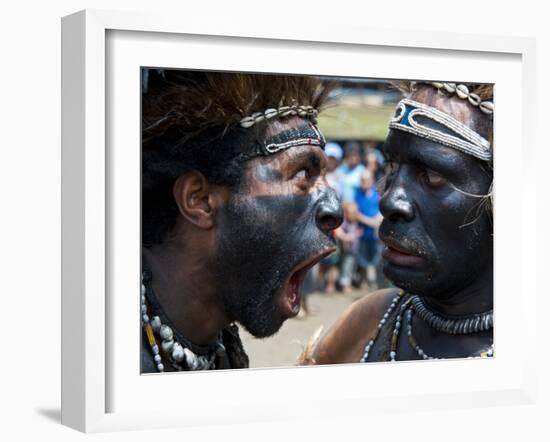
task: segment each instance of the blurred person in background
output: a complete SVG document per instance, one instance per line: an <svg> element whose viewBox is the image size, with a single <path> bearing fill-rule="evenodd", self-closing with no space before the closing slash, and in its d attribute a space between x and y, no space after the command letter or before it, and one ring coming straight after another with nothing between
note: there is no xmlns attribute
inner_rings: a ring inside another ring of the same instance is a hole
<svg viewBox="0 0 550 442"><path fill-rule="evenodd" d="M375 183L379 182L384 176L383 163L384 163L382 154L377 149L373 149L368 151L366 155L366 168L373 174Z"/></svg>
<svg viewBox="0 0 550 442"><path fill-rule="evenodd" d="M343 156L343 151L342 147L338 144L334 142L327 142L325 149L325 153L327 156L327 169L326 178L328 185L334 189L337 193L340 198L342 198L343 189L342 186L342 179L343 173L337 168L341 163Z"/></svg>
<svg viewBox="0 0 550 442"><path fill-rule="evenodd" d="M318 271L318 264L312 268L306 273L303 284L302 288L301 299L301 307L296 319L304 319L310 314L310 310L308 304L308 298L315 290Z"/></svg>
<svg viewBox="0 0 550 442"><path fill-rule="evenodd" d="M345 150L345 156L342 164L336 169L340 176L340 185L342 189L342 202L350 201L354 201L355 188L360 185L360 179L363 173L366 169L364 165L361 162L362 154L360 145L356 142L347 142Z"/></svg>
<svg viewBox="0 0 550 442"><path fill-rule="evenodd" d="M378 263L380 259L380 248L378 236L378 228L382 220L382 216L379 209L380 196L375 186L374 173L367 168L363 173L360 179L360 186L356 189L355 196L355 202L359 210L357 218L363 227L362 234L359 244L359 249L358 264L361 274L365 276L370 289L371 288L376 288L378 279L376 269Z"/></svg>
<svg viewBox="0 0 550 442"><path fill-rule="evenodd" d="M340 249L340 245L338 245L337 251L322 260L318 266L317 279L317 283L316 285L319 290L326 293L334 293L336 290L336 285L339 275L339 265L341 256Z"/></svg>
<svg viewBox="0 0 550 442"><path fill-rule="evenodd" d="M343 204L344 216L344 220L340 227L335 231L335 235L340 244L341 254L341 268L339 283L343 292L347 292L351 291L352 276L355 269L359 248L359 241L364 231L358 221L359 214L357 204L354 202L348 201Z"/></svg>

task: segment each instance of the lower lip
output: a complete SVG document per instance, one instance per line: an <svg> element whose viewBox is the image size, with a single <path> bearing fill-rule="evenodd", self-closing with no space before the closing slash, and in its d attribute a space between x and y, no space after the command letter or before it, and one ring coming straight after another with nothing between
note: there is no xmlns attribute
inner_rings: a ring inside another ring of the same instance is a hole
<svg viewBox="0 0 550 442"><path fill-rule="evenodd" d="M424 259L421 257L403 253L399 251L388 246L386 246L382 253L382 257L387 261L395 265L406 267L420 267L424 263Z"/></svg>

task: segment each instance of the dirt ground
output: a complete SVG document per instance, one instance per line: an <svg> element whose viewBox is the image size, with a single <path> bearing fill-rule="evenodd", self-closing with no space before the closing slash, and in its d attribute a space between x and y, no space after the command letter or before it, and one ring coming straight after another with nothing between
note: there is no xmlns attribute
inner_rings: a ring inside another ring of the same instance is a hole
<svg viewBox="0 0 550 442"><path fill-rule="evenodd" d="M259 339L253 337L240 326L240 331L245 349L250 359L250 368L289 366L294 365L298 357L308 340L319 326L323 326L325 331L329 328L347 307L356 300L369 293L364 289L356 290L346 294L338 293L327 294L323 293L312 293L307 299L309 314L302 318L297 317L286 321L277 334L269 338Z"/></svg>

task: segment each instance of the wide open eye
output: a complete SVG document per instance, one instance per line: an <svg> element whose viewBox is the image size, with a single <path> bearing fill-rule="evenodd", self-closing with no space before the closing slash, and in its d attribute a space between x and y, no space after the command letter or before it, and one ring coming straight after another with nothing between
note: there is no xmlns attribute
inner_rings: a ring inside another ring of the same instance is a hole
<svg viewBox="0 0 550 442"><path fill-rule="evenodd" d="M293 173L291 179L295 181L297 185L303 188L309 187L316 182L317 178L321 176L326 165L320 152L321 151L312 151L310 149L296 159Z"/></svg>
<svg viewBox="0 0 550 442"><path fill-rule="evenodd" d="M297 173L296 172L295 177L299 178L308 179L309 177L309 173L308 168L304 167L304 168L299 169Z"/></svg>

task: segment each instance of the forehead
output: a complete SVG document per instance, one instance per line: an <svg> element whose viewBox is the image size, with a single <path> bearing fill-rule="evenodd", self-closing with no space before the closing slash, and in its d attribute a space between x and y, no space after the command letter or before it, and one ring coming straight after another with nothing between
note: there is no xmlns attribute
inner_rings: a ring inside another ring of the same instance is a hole
<svg viewBox="0 0 550 442"><path fill-rule="evenodd" d="M308 144L301 144L278 152L260 159L262 164L269 164L282 163L295 160L308 153L318 155L325 156L324 151L322 148L316 145ZM266 138L274 137L292 129L306 129L312 126L310 122L296 116L284 119L274 120L268 125L266 132Z"/></svg>
<svg viewBox="0 0 550 442"><path fill-rule="evenodd" d="M466 176L470 175L471 171L479 169L480 162L475 158L450 147L445 146L430 140L425 139L412 134L392 129L390 132L384 145L384 150L389 159L401 163L407 163L421 165L444 173L446 172Z"/></svg>
<svg viewBox="0 0 550 442"><path fill-rule="evenodd" d="M421 137L416 135L392 129L389 134L384 145L384 150L389 157L394 160L416 162L428 162L435 165L446 166L450 165L456 167L462 164L467 167L479 166L479 160L458 150ZM411 100L425 104L445 113L471 129L477 132L482 128L486 129L485 118L478 109L471 106L467 100L461 99L457 96L442 95L433 87L421 87L408 96ZM430 127L433 122L427 121L423 123ZM487 136L483 132L481 136Z"/></svg>
<svg viewBox="0 0 550 442"><path fill-rule="evenodd" d="M247 178L247 187L261 187L270 186L270 192L274 192L295 168L306 163L313 164L325 168L327 159L323 149L317 145L303 143L266 156L259 156L248 161L246 174ZM298 117L289 117L291 118L279 119L270 121L266 129L265 134L266 139L272 139L285 132L290 131L295 131L291 134L286 134L293 137L296 130L306 129L311 126L310 122ZM291 140L297 138L288 138Z"/></svg>
<svg viewBox="0 0 550 442"><path fill-rule="evenodd" d="M277 119L277 118L271 120L268 125L265 133L267 137L272 137L280 134L285 131L289 129L304 128L308 127L310 123L306 120L297 116L289 116L291 117Z"/></svg>

